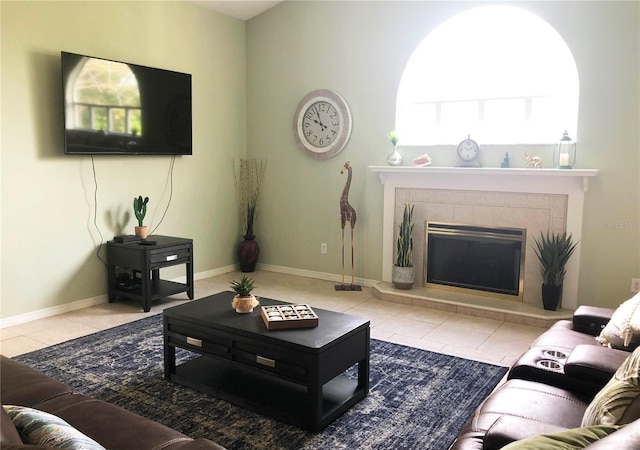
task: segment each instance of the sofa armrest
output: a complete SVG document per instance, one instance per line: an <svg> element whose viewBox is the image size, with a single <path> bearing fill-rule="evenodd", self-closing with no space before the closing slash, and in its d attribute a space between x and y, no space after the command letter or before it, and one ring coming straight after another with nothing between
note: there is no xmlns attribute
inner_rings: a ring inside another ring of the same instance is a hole
<svg viewBox="0 0 640 450"><path fill-rule="evenodd" d="M614 311L613 309L589 306L581 305L576 310L573 315L573 329L577 331L595 336L599 335L602 329L610 320Z"/></svg>
<svg viewBox="0 0 640 450"><path fill-rule="evenodd" d="M602 346L584 345L578 345L570 354L565 363L564 371L566 375L580 379L585 379L595 382L604 386L611 378L616 371L629 355L629 352L610 348Z"/></svg>
<svg viewBox="0 0 640 450"><path fill-rule="evenodd" d="M507 416L502 416L496 420L494 424L490 427L485 436L483 450L500 449L511 442L543 434L553 433L566 430L565 428L532 420L521 417Z"/></svg>

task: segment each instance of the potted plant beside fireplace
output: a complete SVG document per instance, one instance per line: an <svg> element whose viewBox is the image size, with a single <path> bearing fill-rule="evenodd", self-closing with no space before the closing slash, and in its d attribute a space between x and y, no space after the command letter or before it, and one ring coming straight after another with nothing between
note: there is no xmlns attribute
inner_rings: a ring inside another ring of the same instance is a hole
<svg viewBox="0 0 640 450"><path fill-rule="evenodd" d="M575 250L577 243L572 243L572 234L562 233L550 233L547 231L545 235L542 232L539 239L534 238L535 244L534 251L539 261L540 265L539 269L542 276L542 296L544 309L547 310L555 311L559 303L561 295L563 282L566 272L566 264Z"/></svg>
<svg viewBox="0 0 640 450"><path fill-rule="evenodd" d="M412 237L413 225L413 217L414 205L410 205L405 202L402 221L399 225L399 230L396 249L397 250L396 261L393 268L392 275L392 282L397 289L411 289L414 283L415 277L415 269L412 263L412 259L413 241Z"/></svg>

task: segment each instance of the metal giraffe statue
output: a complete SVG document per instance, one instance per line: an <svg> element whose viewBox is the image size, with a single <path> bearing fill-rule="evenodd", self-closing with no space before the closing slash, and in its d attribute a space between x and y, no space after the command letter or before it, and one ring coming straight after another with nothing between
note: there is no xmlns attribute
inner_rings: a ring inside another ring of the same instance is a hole
<svg viewBox="0 0 640 450"><path fill-rule="evenodd" d="M355 209L348 203L348 197L352 176L352 169L348 160L341 169L341 175L346 171L348 172L347 180L340 199L341 224L342 232L342 284L334 286L336 290L343 290L360 291L362 288L354 283L354 245L353 238L357 215ZM345 277L344 234L345 226L347 221L349 222L351 230L351 255L352 275L350 288L345 285Z"/></svg>

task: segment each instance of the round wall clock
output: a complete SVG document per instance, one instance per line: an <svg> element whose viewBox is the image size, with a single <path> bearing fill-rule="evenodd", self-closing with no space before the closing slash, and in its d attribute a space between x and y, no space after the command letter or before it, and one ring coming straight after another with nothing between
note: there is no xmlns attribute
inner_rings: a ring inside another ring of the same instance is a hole
<svg viewBox="0 0 640 450"><path fill-rule="evenodd" d="M457 148L457 153L459 160L459 165L465 167L480 167L479 159L480 153L480 148L477 142L473 140L468 135L468 138L460 142Z"/></svg>
<svg viewBox="0 0 640 450"><path fill-rule="evenodd" d="M305 152L315 158L322 159L330 158L338 154L343 149L350 138L352 123L350 110L346 102L340 95L333 91L324 89L309 92L299 103L295 112L293 125L296 142Z"/></svg>

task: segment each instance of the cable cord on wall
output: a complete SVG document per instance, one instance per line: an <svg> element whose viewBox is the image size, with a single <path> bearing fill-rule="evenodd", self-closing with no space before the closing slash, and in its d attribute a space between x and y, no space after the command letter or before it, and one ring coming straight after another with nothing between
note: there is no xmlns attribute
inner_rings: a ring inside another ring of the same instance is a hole
<svg viewBox="0 0 640 450"><path fill-rule="evenodd" d="M106 266L108 265L105 260L101 257L100 252L102 248L104 242L104 238L98 226L97 222L98 202L97 203L98 186L95 166L95 162L92 154L91 156L92 170L93 174L94 184L94 216L93 220L94 226L100 236L100 243L97 248L96 255L99 260Z"/></svg>
<svg viewBox="0 0 640 450"><path fill-rule="evenodd" d="M98 203L98 186L95 163L93 156L90 154L91 160L94 184L94 206L93 223L100 237L100 243L97 247L96 256L106 267L108 263L101 257L100 253L105 240L103 235L101 232L97 223ZM162 223L165 217L171 203L173 194L173 172L176 156L174 155L171 160L165 186L165 192L167 184L169 185L169 199L166 206L159 223L154 227L150 234L153 234Z"/></svg>
<svg viewBox="0 0 640 450"><path fill-rule="evenodd" d="M166 206L159 223L157 224L149 234L153 235L154 233L162 223L168 210L172 200L173 190L173 171L176 157L177 156L173 155L171 160L168 174L167 178L167 182L170 188L169 195L169 199ZM165 185L165 192L166 190L166 184Z"/></svg>

